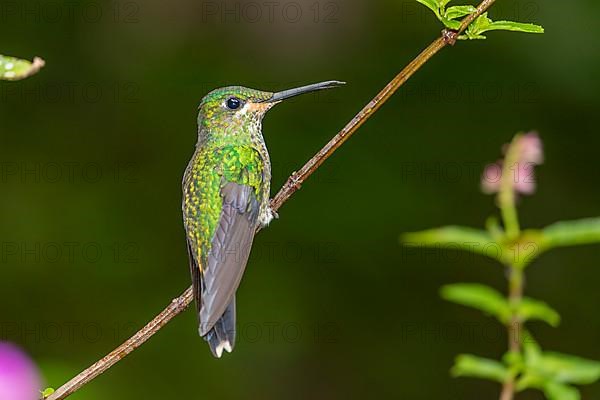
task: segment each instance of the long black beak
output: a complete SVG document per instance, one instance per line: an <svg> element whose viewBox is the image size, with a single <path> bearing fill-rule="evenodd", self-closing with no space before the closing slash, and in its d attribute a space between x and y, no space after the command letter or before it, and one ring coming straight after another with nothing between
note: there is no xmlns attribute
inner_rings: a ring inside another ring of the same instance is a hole
<svg viewBox="0 0 600 400"><path fill-rule="evenodd" d="M345 85L345 82L335 81L328 81L324 82L308 85L292 89L285 90L280 92L274 93L272 97L265 101L270 103L277 102L306 93L322 90L333 88Z"/></svg>

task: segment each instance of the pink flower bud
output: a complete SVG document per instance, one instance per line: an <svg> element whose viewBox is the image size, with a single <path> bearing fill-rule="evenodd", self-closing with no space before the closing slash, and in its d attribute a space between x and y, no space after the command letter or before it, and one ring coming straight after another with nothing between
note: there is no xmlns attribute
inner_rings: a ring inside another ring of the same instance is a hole
<svg viewBox="0 0 600 400"><path fill-rule="evenodd" d="M521 149L521 162L526 163L537 165L541 165L544 161L543 144L537 132L531 132L522 136L519 141L519 145Z"/></svg>
<svg viewBox="0 0 600 400"><path fill-rule="evenodd" d="M483 193L490 194L497 193L500 189L501 180L502 176L502 161L498 161L497 163L487 165L484 170L481 181L481 185Z"/></svg>
<svg viewBox="0 0 600 400"><path fill-rule="evenodd" d="M509 167L510 178L514 191L521 194L530 195L536 191L535 166L542 164L544 160L543 147L542 142L537 133L531 132L521 136L511 144L504 146L504 152L508 151L509 146L517 146L518 156L518 161ZM501 160L496 163L486 166L482 175L481 182L482 191L487 194L499 193L502 179L504 160Z"/></svg>

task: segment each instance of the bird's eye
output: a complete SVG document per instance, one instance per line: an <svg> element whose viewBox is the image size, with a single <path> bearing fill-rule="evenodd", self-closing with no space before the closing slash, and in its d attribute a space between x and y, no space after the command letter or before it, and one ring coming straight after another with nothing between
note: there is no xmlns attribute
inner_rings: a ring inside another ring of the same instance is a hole
<svg viewBox="0 0 600 400"><path fill-rule="evenodd" d="M240 99L233 97L232 97L228 99L226 103L227 107L228 108L232 110L236 110L240 107L242 102L241 101Z"/></svg>

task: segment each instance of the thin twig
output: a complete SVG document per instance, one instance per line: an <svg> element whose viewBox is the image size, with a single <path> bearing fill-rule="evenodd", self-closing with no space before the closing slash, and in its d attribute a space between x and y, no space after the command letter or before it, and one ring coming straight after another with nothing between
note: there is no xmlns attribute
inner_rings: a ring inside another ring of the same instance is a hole
<svg viewBox="0 0 600 400"><path fill-rule="evenodd" d="M52 400L63 399L72 394L96 377L103 373L123 358L135 350L156 333L172 319L184 310L193 300L193 292L191 286L179 297L175 299L158 315L149 323L140 330L133 336L109 354L79 374L64 385L47 398Z"/></svg>
<svg viewBox="0 0 600 400"><path fill-rule="evenodd" d="M468 27L471 23L475 21L478 17L484 13L493 5L496 0L483 0L478 6L475 12L466 16L461 22L460 28L458 30L457 34L459 35L463 33Z"/></svg>
<svg viewBox="0 0 600 400"><path fill-rule="evenodd" d="M297 172L293 173L283 187L271 201L272 211L277 211L300 187L302 183L320 167L324 161L328 158L347 140L418 70L432 57L448 44L453 45L458 35L464 31L473 20L484 12L493 4L495 0L483 0L475 13L466 18L470 22L464 22L458 31L444 30L441 36L433 42L409 64L335 136L313 157ZM167 323L186 308L193 301L192 286L179 297L173 300L169 306L137 333L105 357L79 374L54 392L45 400L63 400L107 370L127 355L136 349L156 333Z"/></svg>
<svg viewBox="0 0 600 400"><path fill-rule="evenodd" d="M482 0L475 12L465 17L457 31L445 29L440 37L431 44L408 65L380 92L334 137L297 172L293 173L274 199L271 204L274 209L278 209L292 194L300 188L302 183L353 134L366 122L368 118L380 108L400 87L434 55L447 45L454 45L457 39L475 19L488 10L496 0Z"/></svg>

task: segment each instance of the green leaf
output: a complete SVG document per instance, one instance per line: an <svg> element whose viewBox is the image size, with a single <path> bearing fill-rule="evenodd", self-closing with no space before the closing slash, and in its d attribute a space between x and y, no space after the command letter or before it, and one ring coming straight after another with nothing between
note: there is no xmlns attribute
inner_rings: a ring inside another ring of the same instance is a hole
<svg viewBox="0 0 600 400"><path fill-rule="evenodd" d="M547 382L544 386L543 390L546 397L550 400L580 400L580 394L578 390L570 386L555 382Z"/></svg>
<svg viewBox="0 0 600 400"><path fill-rule="evenodd" d="M452 0L418 0L416 1L424 5L432 11L433 11L438 19L443 22L445 26L450 27L451 29L455 29L461 24L456 21L452 21L446 17L446 13L445 9L446 5Z"/></svg>
<svg viewBox="0 0 600 400"><path fill-rule="evenodd" d="M517 390L521 391L530 388L534 388L545 391L547 397L553 399L575 399L579 397L569 397L577 394L566 384L590 384L600 379L600 362L584 359L579 357L552 352L542 352L538 344L527 330L524 330L523 350L524 360L523 373L517 382ZM550 391L554 397L548 395Z"/></svg>
<svg viewBox="0 0 600 400"><path fill-rule="evenodd" d="M491 380L503 383L509 378L510 374L506 367L501 363L495 360L478 357L473 355L464 354L458 356L451 371L452 375L456 377L472 377Z"/></svg>
<svg viewBox="0 0 600 400"><path fill-rule="evenodd" d="M459 21L452 20L444 17L440 18L440 19L445 26L446 27L453 30L457 30L460 28L461 22Z"/></svg>
<svg viewBox="0 0 600 400"><path fill-rule="evenodd" d="M484 32L495 30L501 30L517 32L530 33L535 33L539 34L544 33L544 28L539 25L528 23L521 23L510 21L493 21L487 28Z"/></svg>
<svg viewBox="0 0 600 400"><path fill-rule="evenodd" d="M41 392L42 398L44 399L48 397L55 392L55 389L51 388L47 388L42 391Z"/></svg>
<svg viewBox="0 0 600 400"><path fill-rule="evenodd" d="M498 260L502 262L502 256L507 254L487 231L459 226L448 226L417 232L403 234L400 239L406 247L423 247L445 249L462 250L477 254L480 254Z"/></svg>
<svg viewBox="0 0 600 400"><path fill-rule="evenodd" d="M448 8L445 13L445 18L452 20L463 17L472 13L476 12L476 8L474 6L468 5L464 5L466 6L453 6Z"/></svg>
<svg viewBox="0 0 600 400"><path fill-rule="evenodd" d="M544 234L538 230L525 230L517 242L508 242L503 239L504 234L495 224L487 227L488 231L459 226L449 226L417 232L403 234L400 239L403 244L408 247L422 247L442 249L461 250L491 258L505 265L509 264L520 268L524 268L536 259L546 248Z"/></svg>
<svg viewBox="0 0 600 400"><path fill-rule="evenodd" d="M493 289L484 285L478 284L461 283L444 286L441 290L441 295L445 300L480 310L495 317L499 320L504 323L510 318L511 312L509 304L506 300L500 293Z"/></svg>
<svg viewBox="0 0 600 400"><path fill-rule="evenodd" d="M566 384L590 384L595 382L600 379L600 362L589 360L575 356L552 352L542 352L537 344L530 335L524 342L525 373L533 378L527 387L534 387L541 388L539 381L548 381Z"/></svg>
<svg viewBox="0 0 600 400"><path fill-rule="evenodd" d="M525 371L518 378L516 382L515 387L518 392L523 391L527 389L543 389L544 385L546 385L548 381L544 377Z"/></svg>
<svg viewBox="0 0 600 400"><path fill-rule="evenodd" d="M544 28L538 25L527 23L521 23L510 21L498 21L494 22L488 17L486 12L480 16L472 23L469 26L465 32L465 34L460 36L459 39L483 39L487 38L482 33L495 30L502 30L518 32L533 33L544 33Z"/></svg>
<svg viewBox="0 0 600 400"><path fill-rule="evenodd" d="M553 224L543 229L544 244L546 248L551 248L598 243L600 243L600 218L590 218L581 220L560 222Z"/></svg>
<svg viewBox="0 0 600 400"><path fill-rule="evenodd" d="M435 0L418 0L416 1L424 5L428 8L435 13L436 17L439 19L441 18L440 11L440 2Z"/></svg>
<svg viewBox="0 0 600 400"><path fill-rule="evenodd" d="M11 57L0 55L0 80L19 80L30 76L38 72L45 64L45 63L42 59L37 57L31 62Z"/></svg>
<svg viewBox="0 0 600 400"><path fill-rule="evenodd" d="M542 355L541 349L539 345L535 339L528 330L523 330L522 334L523 338L522 343L523 343L524 355L526 362L530 364L538 362Z"/></svg>
<svg viewBox="0 0 600 400"><path fill-rule="evenodd" d="M428 247L431 245L448 245L463 244L467 243L477 245L492 242L491 236L485 231L467 227L455 226L447 226L418 232L404 234L402 238L405 244L409 246L419 246ZM472 246L464 246L468 249Z"/></svg>
<svg viewBox="0 0 600 400"><path fill-rule="evenodd" d="M595 361L589 360L574 356L551 352L544 352L537 365L535 365L541 374L546 376L554 381L563 383L580 384L590 384L596 382L600 377L600 363Z"/></svg>
<svg viewBox="0 0 600 400"><path fill-rule="evenodd" d="M542 376L534 370L525 368L540 361L542 356L542 352L540 347L529 331L523 330L522 332L523 338L522 342L523 346L523 358L519 360L519 368L522 373L517 380L516 385L516 390L521 391L531 388L542 389L547 380L544 376Z"/></svg>
<svg viewBox="0 0 600 400"><path fill-rule="evenodd" d="M514 311L525 321L530 320L540 320L545 322L554 327L558 326L560 322L560 314L544 302L530 298L523 298Z"/></svg>
<svg viewBox="0 0 600 400"><path fill-rule="evenodd" d="M466 38L471 39L485 39L485 37L480 34L485 31L493 21L487 17L487 13L484 13L477 18L469 25L465 33Z"/></svg>

